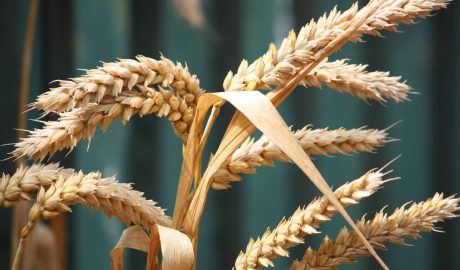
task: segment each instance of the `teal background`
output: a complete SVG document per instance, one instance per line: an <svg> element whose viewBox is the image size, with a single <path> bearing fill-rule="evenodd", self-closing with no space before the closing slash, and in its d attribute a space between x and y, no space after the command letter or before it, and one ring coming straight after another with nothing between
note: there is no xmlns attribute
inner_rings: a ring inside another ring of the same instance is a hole
<svg viewBox="0 0 460 270"><path fill-rule="evenodd" d="M351 156L315 157L314 161L330 184L336 187L347 180L355 179L371 168L380 167L398 155L403 154L390 168L396 170L389 177L401 176L402 180L390 183L375 195L349 210L356 218L367 212L371 214L388 204L389 210L408 201L421 201L438 191L452 194L460 192L459 172L460 128L459 118L460 6L455 2L446 10L416 25L400 27L402 33L385 33L386 39L367 37L362 44L349 44L331 59L350 58L351 63L368 63L371 70L390 70L393 75L400 75L420 94L411 96L412 101L398 104L390 102L385 106L375 102L368 104L349 95L337 93L326 88L322 90L298 88L279 108L288 124L298 128L311 124L318 128L351 128L364 126L383 129L399 121L404 120L390 130L391 137L402 139L384 146L375 154L359 154ZM137 53L158 59L160 52L169 58L187 64L207 91L220 91L223 78L230 69L235 71L242 58L252 61L266 51L269 41L278 44L291 28L298 29L312 18L316 18L336 5L344 10L352 1L290 0L260 0L202 1L209 26L205 31L193 30L176 13L170 1L126 0L42 0L40 6L34 49L30 101L48 88L48 82L82 74L77 68L93 68L103 61L114 61L118 58L133 58ZM281 219L320 194L294 165L277 163L275 168L260 168L257 175L246 176L227 191L211 191L203 218L199 246L198 269L230 269L240 250L244 250L249 239L261 236L267 227L273 228ZM151 115L142 119L135 118L125 126L118 122L105 133L98 133L87 152L87 142L82 142L76 151L65 159L63 154L53 160L62 160L64 165L87 171L101 170L106 176L116 174L121 181L134 182L137 189L144 191L147 197L159 202L172 215L181 161L181 142L174 135L168 122ZM24 30L28 0L0 2L0 22L3 32L0 36L0 105L3 125L0 134L0 144L14 142L20 69ZM109 269L109 253L125 226L101 214L76 206L74 213L66 217L69 223L69 269ZM425 234L410 247L389 246L389 251L380 253L392 269L455 269L460 267L460 219L440 224L447 234ZM8 268L10 210L0 209L0 269ZM207 150L207 155L215 148L234 109L229 106L224 108ZM144 269L145 254L127 252L127 269ZM345 222L340 216L322 226L323 233L333 236ZM291 258L275 260L276 269L285 269L292 258L299 258L306 246L292 250ZM377 265L372 258L360 258L359 263L342 269L377 269ZM11 172L15 169L10 161L0 162L1 171ZM0 148L0 159L7 157L11 147L4 146ZM320 237L306 238L308 244L318 246ZM30 120L28 129L37 125Z"/></svg>

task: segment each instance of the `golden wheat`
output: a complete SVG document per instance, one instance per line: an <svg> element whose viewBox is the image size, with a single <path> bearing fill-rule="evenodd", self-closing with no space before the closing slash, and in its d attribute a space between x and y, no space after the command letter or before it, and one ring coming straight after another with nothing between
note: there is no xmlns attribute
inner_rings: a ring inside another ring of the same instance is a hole
<svg viewBox="0 0 460 270"><path fill-rule="evenodd" d="M106 130L113 121L120 118L124 124L135 114L142 116L154 113L160 117L165 116L172 124L178 136L185 140L193 119L196 99L194 95L187 95L183 97L176 95L172 92L161 88L158 90L148 87L140 86L141 92L129 91L124 91L117 96L106 96L101 100L99 104L89 104L83 108L78 108L68 112L60 113L58 121L51 121L45 122L43 127L30 132L29 136L20 140L21 141L15 144L15 150L11 153L16 157L21 157L25 156L34 159L43 159L48 155L52 156L57 151L68 148L73 149L81 139L85 139L89 140L93 137L98 126L101 126L102 130Z"/></svg>
<svg viewBox="0 0 460 270"><path fill-rule="evenodd" d="M34 164L28 167L20 166L12 176L3 174L0 180L0 207L11 207L17 202L23 200L31 200L33 195L38 191L41 186L45 187L49 186L62 176L66 178L75 173L73 169L65 169L56 164L49 164L45 165L41 164Z"/></svg>
<svg viewBox="0 0 460 270"><path fill-rule="evenodd" d="M46 165L36 164L29 167L23 167L17 170L17 172L11 176L3 175L0 184L0 207L10 207L15 203L22 200L32 200L32 195L42 190L44 191L37 196L37 200L49 200L48 196L53 192L53 202L56 202L56 196L62 196L59 200L60 204L70 205L76 203L81 203L87 206L104 212L110 216L115 216L121 221L127 224L132 223L142 225L146 228L150 228L154 224L159 224L169 226L171 221L169 217L165 216L164 211L153 202L144 198L142 193L132 189L131 184L117 182L114 177L102 178L100 172L93 172L85 175L81 172L77 173L70 169L64 169L55 164ZM68 192L74 192L75 196L68 197Z"/></svg>
<svg viewBox="0 0 460 270"><path fill-rule="evenodd" d="M164 87L170 87L181 97L188 95L199 96L203 91L199 85L199 81L195 75L191 75L187 67L183 67L180 63L175 64L170 60L165 57L161 57L161 60L157 60L143 56L137 56L137 60L125 59L112 63L104 63L103 66L96 69L87 70L85 75L68 81L65 80L59 81L59 87L51 89L38 97L37 101L32 104L34 108L41 109L47 112L58 112L69 111L75 108L83 107L93 102L98 103L107 95L118 96L120 93L133 91L135 86L143 86L158 85Z"/></svg>
<svg viewBox="0 0 460 270"><path fill-rule="evenodd" d="M434 226L435 223L456 217L455 212L460 210L459 206L460 198L456 198L452 196L444 198L443 194L436 194L431 198L418 204L414 203L406 210L404 206L395 210L394 213L388 216L382 210L371 220L366 221L364 217L356 224L371 244L378 249L385 249L384 243L388 242L401 245L405 244L405 238L417 238L421 232L439 231ZM335 241L326 237L317 251L310 248L307 249L301 261L294 261L290 268L291 270L316 269L336 269L337 266L354 262L358 256L370 256L367 250L354 232L350 232L344 227L339 233Z"/></svg>
<svg viewBox="0 0 460 270"><path fill-rule="evenodd" d="M235 262L235 269L239 270L248 269L258 269L269 266L273 266L272 260L280 256L285 257L289 254L287 249L302 243L304 236L318 233L317 229L321 223L329 220L338 211L330 203L327 198L323 197L320 199L314 200L306 207L297 209L287 220L283 219L273 231L267 230L262 237L254 241L251 239L246 249L245 253L241 252ZM380 171L370 171L361 177L338 188L334 194L344 207L357 203L362 199L368 197L377 191L386 181L381 178L385 175Z"/></svg>
<svg viewBox="0 0 460 270"><path fill-rule="evenodd" d="M350 154L360 152L372 152L377 148L390 141L386 130L366 129L361 128L347 130L342 128L334 130L322 129L312 129L308 126L293 132L306 154L325 155L337 153L346 154ZM212 189L226 189L230 187L229 182L240 181L242 177L238 174L252 174L256 173L256 167L261 166L273 166L274 161L290 162L289 158L266 136L264 135L256 141L253 139L249 138L235 151L226 165L216 172L213 176Z"/></svg>
<svg viewBox="0 0 460 270"><path fill-rule="evenodd" d="M328 44L348 27L351 21L359 12L358 6L356 2L351 8L343 12L334 9L327 15L321 16L317 22L312 21L300 29L298 36L292 30L283 41L278 50L274 44L270 45L267 53L249 65L247 61L243 59L235 75L230 71L224 81L223 86L226 91L264 89L271 89L271 86L278 86L285 83L290 79L306 64L313 60L314 53ZM348 39L355 42L361 41L362 34L379 35L381 30L396 31L399 23L408 24L414 23L414 18L424 18L432 12L446 7L449 0L402 0L398 1L386 1L372 14L366 20ZM352 92L359 97L383 99L382 97L394 99L398 101L405 98L408 88L403 86L402 91L389 91L386 87L374 89L360 85L349 84L347 92ZM325 81L333 81L335 73L327 70L331 63L323 63L324 70L317 66L317 71L331 78L325 78ZM369 77L375 76L378 82L382 78L380 73L369 73ZM373 89L368 93L362 93L363 89L368 90ZM394 85L394 78L390 80ZM348 74L343 77L350 77ZM351 70L356 69L351 66Z"/></svg>
<svg viewBox="0 0 460 270"><path fill-rule="evenodd" d="M367 65L357 65L347 64L345 60L338 60L333 62L329 62L325 61L318 65L310 74L306 76L302 83L307 86L313 86L319 88L324 84L336 91L348 93L364 100L377 100L384 103L388 98L397 102L408 100L408 95L413 90L406 84L400 81L402 77L394 77L390 76L389 72L381 72L377 71L371 72L366 71Z"/></svg>

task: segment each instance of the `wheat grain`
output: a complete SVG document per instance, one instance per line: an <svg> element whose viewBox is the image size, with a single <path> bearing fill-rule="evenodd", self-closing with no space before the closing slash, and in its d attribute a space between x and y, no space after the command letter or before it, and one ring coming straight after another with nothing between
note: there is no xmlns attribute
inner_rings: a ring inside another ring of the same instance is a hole
<svg viewBox="0 0 460 270"><path fill-rule="evenodd" d="M319 18L318 22L312 21L303 27L297 36L292 30L283 41L278 50L274 44L270 45L267 53L249 65L247 61L243 59L235 75L230 71L224 81L223 86L226 91L264 89L271 89L271 86L278 86L286 82L304 66L313 60L313 55L341 33L349 26L350 22L358 13L358 6L356 2L352 7L344 12L339 12L334 8L330 13ZM414 23L414 18L423 18L427 16L433 11L445 8L450 0L390 0L385 2L351 35L350 40L356 42L361 41L362 34L379 35L381 30L396 31L399 23L408 24ZM396 92L387 89L364 87L360 84L349 84L350 90L359 97L376 98L380 100L384 97L397 100L405 99L406 86ZM322 68L318 67L316 73L325 76L332 76L328 78L322 78L323 82L333 81L335 72L327 72L328 67L334 63L324 63ZM394 84L395 78L386 79L381 77L384 73L364 73L360 71L360 76L373 77L378 80L385 80ZM348 66L345 70L351 69L356 72L356 67ZM306 78L308 83L308 76L314 76L311 72ZM366 92L372 89L369 93L362 93L364 88ZM334 88L343 91L347 89ZM350 77L349 74L342 77Z"/></svg>
<svg viewBox="0 0 460 270"><path fill-rule="evenodd" d="M35 164L28 167L20 166L12 176L3 174L0 180L0 207L10 207L20 200L31 200L33 194L37 192L40 186L47 187L53 183L61 176L66 178L75 173L73 169L65 169L56 164L49 164L45 165L39 164Z"/></svg>
<svg viewBox="0 0 460 270"><path fill-rule="evenodd" d="M308 126L293 132L306 154L325 155L337 153L346 154L361 152L373 152L378 147L390 141L386 130L366 129L361 128L347 130L342 128L334 130L322 129L312 129ZM242 180L239 174L252 174L256 173L256 167L261 166L273 166L274 161L290 162L289 158L267 137L264 134L259 140L255 141L249 138L236 150L224 167L217 171L213 176L213 181L212 185L213 189L225 189L230 187L229 182L238 181Z"/></svg>
<svg viewBox="0 0 460 270"><path fill-rule="evenodd" d="M180 63L175 64L170 60L165 57L161 57L161 60L157 60L143 56L136 56L137 60L127 59L122 59L117 62L109 63L104 63L103 66L96 69L87 70L85 75L71 80L65 80L59 81L59 86L50 90L39 96L36 102L31 105L35 108L41 109L47 112L58 112L69 111L75 108L84 107L92 102L99 103L106 95L118 96L124 92L129 92L135 90L135 86L145 86L158 85L164 87L169 87L175 91L179 96L183 97L190 96L197 97L204 91L200 88L199 81L195 75L191 75L187 67L183 67Z"/></svg>
<svg viewBox="0 0 460 270"><path fill-rule="evenodd" d="M57 121L51 121L45 122L43 127L30 132L29 136L20 140L21 141L15 144L15 150L11 153L16 157L21 157L26 156L33 159L43 159L48 155L52 156L57 151L68 148L72 150L80 140L84 139L91 140L95 133L97 126L101 126L102 130L106 130L113 121L120 118L124 124L135 114L142 116L154 113L160 117L165 116L172 124L177 135L186 141L196 107L196 101L195 96L191 95L180 96L170 91L161 88L157 90L149 87L139 86L140 91L123 91L117 96L106 96L101 100L99 104L89 104L83 108L77 108L69 112L60 113Z"/></svg>
<svg viewBox="0 0 460 270"><path fill-rule="evenodd" d="M321 223L329 220L338 211L329 202L327 198L323 197L312 202L306 207L297 209L289 219L281 221L277 227L272 231L268 229L263 236L255 241L251 239L246 249L245 253L241 252L235 262L235 269L239 270L246 269L258 269L269 266L273 266L272 260L281 256L288 256L288 248L295 246L303 242L303 236L319 233L317 229ZM380 171L370 171L361 177L349 183L345 184L336 190L334 194L344 207L357 203L362 199L371 195L377 191L385 182L382 178L385 175Z"/></svg>
<svg viewBox="0 0 460 270"><path fill-rule="evenodd" d="M388 242L401 245L405 244L405 238L417 238L420 232L438 231L434 226L435 223L456 217L455 212L460 210L458 206L460 198L448 197L444 198L443 194L436 194L431 198L418 204L414 203L406 210L404 206L395 210L394 213L388 216L382 210L371 220L366 221L364 217L357 223L357 225L374 248L381 249L385 249L384 243ZM301 261L294 261L290 268L291 270L302 269L335 269L340 265L355 262L356 258L362 256L369 256L368 251L354 232L350 232L344 227L339 233L335 241L326 237L317 251L310 248L307 249Z"/></svg>

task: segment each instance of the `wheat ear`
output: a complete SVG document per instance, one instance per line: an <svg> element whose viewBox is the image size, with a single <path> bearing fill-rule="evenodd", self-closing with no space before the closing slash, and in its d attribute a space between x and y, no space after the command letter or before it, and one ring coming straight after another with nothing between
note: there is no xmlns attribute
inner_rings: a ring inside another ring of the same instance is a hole
<svg viewBox="0 0 460 270"><path fill-rule="evenodd" d="M364 217L356 224L375 249L385 249L385 242L388 242L401 245L405 244L405 238L417 238L420 232L438 231L434 224L449 219L456 217L455 212L460 210L458 206L460 198L448 197L444 198L442 194L437 193L431 198L418 204L414 203L407 210L404 206L395 210L394 213L388 216L382 210L371 220L366 221ZM350 232L344 227L339 233L335 241L326 237L317 251L308 248L301 261L294 261L290 268L291 270L302 269L335 269L340 265L355 262L356 258L362 256L369 256L368 251L354 232Z"/></svg>
<svg viewBox="0 0 460 270"><path fill-rule="evenodd" d="M35 203L29 212L28 218L28 222L22 230L19 243L14 262L15 270L18 268L20 258L24 249L26 239L34 228L41 218L45 219L49 219L65 212L71 212L70 205L80 203L89 208L93 208L106 213L109 217L115 216L121 221L127 224L133 223L142 225L148 229L155 224L167 226L171 226L171 220L164 215L164 211L153 202L144 198L142 193L132 189L130 184L120 183L116 182L114 177L106 178L102 178L98 172L85 175L81 172L70 175L67 179L62 176L47 188L40 186Z"/></svg>
<svg viewBox="0 0 460 270"><path fill-rule="evenodd" d="M158 85L164 87L170 87L181 97L191 96L198 97L203 91L199 85L199 81L195 75L191 75L188 68L179 63L175 64L164 56L157 60L143 56L137 56L136 60L128 59L123 59L117 62L109 63L103 63L103 66L96 69L87 70L84 76L67 80L58 81L60 86L51 89L38 97L37 101L31 105L35 108L41 109L47 112L58 112L69 111L75 108L82 107L94 102L98 103L107 95L117 96L123 92L129 92L135 90L135 86L143 86Z"/></svg>
<svg viewBox="0 0 460 270"><path fill-rule="evenodd" d="M60 113L57 121L51 121L45 122L43 127L30 132L29 136L20 140L15 146L15 150L12 152L13 156L18 157L26 156L33 159L43 159L48 155L52 156L55 152L67 148L71 150L75 147L80 140L84 139L91 140L95 133L97 126L101 126L102 130L106 130L113 121L120 118L124 124L135 114L142 116L154 113L160 117L164 116L171 122L177 135L185 140L188 135L196 106L195 102L197 97L190 95L181 96L163 88L156 90L150 87L138 86L139 91L124 91L117 96L106 96L101 100L99 104L89 104L83 108L78 108L68 112Z"/></svg>
<svg viewBox="0 0 460 270"><path fill-rule="evenodd" d="M359 65L347 64L345 60L339 60L332 62L323 62L316 67L310 74L306 76L302 83L307 86L311 86L321 88L323 84L336 91L348 93L364 100L377 100L384 103L388 99L398 102L408 100L408 94L412 92L412 88L405 83L400 81L401 77L390 76L389 72L384 72L376 71L370 72L366 71L367 65Z"/></svg>
<svg viewBox="0 0 460 270"><path fill-rule="evenodd" d="M45 165L41 164L34 164L28 167L20 166L12 176L3 174L0 180L0 207L11 207L17 202L23 200L31 200L34 193L35 193L39 190L40 186L47 187L54 183L60 176L66 178L75 173L73 169L65 169L56 164L49 164Z"/></svg>
<svg viewBox="0 0 460 270"><path fill-rule="evenodd" d="M47 202L56 203L67 205L77 203L81 203L90 208L95 208L106 213L107 215L116 217L121 221L128 224L131 223L142 225L147 228L157 223L162 225L169 226L171 221L169 217L165 216L164 211L152 201L144 198L142 193L132 189L131 184L117 182L114 177L102 178L100 172L93 172L85 175L81 172L77 173L70 169L64 169L55 164L43 165L37 164L30 167L19 168L11 177L4 175L1 180L0 185L0 207L9 207L18 201L23 200L31 200L34 193L38 193L37 200L39 204ZM51 211L54 207L42 208ZM57 215L58 210L54 211Z"/></svg>
<svg viewBox="0 0 460 270"><path fill-rule="evenodd" d="M312 129L308 126L293 132L306 154L325 155L337 153L346 154L350 154L360 152L373 152L377 148L392 140L388 137L387 130L365 129L363 128L347 130L342 128L334 130L322 129ZM249 138L235 151L225 166L218 170L213 176L212 189L226 189L230 187L230 182L242 180L240 174L255 174L257 166L273 166L274 161L290 162L289 158L267 137L263 135L258 141Z"/></svg>
<svg viewBox="0 0 460 270"><path fill-rule="evenodd" d="M278 50L274 44L270 45L267 53L249 65L247 61L243 59L235 75L230 71L224 81L223 86L227 91L242 90L267 89L284 84L303 66L311 61L315 52L326 45L335 37L339 35L349 26L350 22L358 13L358 6L356 2L352 7L344 12L339 12L335 8L327 15L322 16L317 22L312 21L303 27L297 36L292 30L283 41ZM398 23L409 24L414 23L414 18L423 18L429 15L433 11L445 8L450 0L388 0L383 3L351 36L350 40L356 42L361 41L361 36L367 34L379 36L382 30L396 31ZM380 100L384 97L398 100L405 99L406 86L394 93L393 89L379 88L374 89L359 85L349 84L350 90L359 97L376 98ZM324 63L317 68L316 73L330 77L321 79L326 82L333 80L336 70L330 67L338 63ZM378 80L382 80L382 73L370 73L366 74L361 74L367 77L373 77ZM358 68L351 66L346 66L345 70L356 72ZM371 89L370 93L362 93L363 88L367 91ZM394 79L383 79L389 81L394 85ZM313 79L307 77L305 83ZM352 77L355 75L345 75L344 77ZM333 87L338 90L345 91L346 89L342 89Z"/></svg>
<svg viewBox="0 0 460 270"><path fill-rule="evenodd" d="M329 220L338 211L329 202L327 198L323 197L313 201L306 207L297 209L289 219L283 219L273 231L268 229L261 238L255 240L251 239L246 249L245 253L241 252L235 262L235 269L239 270L246 269L261 269L262 267L273 266L272 260L280 256L285 257L289 254L287 249L302 243L304 236L319 233L317 229L321 223ZM386 181L381 178L385 175L380 171L370 171L361 177L338 188L334 194L344 207L357 203L362 199L368 197L377 191Z"/></svg>

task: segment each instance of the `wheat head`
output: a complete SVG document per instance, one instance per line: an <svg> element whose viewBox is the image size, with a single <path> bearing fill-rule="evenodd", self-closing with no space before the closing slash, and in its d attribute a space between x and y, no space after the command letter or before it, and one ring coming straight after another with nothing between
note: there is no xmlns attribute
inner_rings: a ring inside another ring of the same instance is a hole
<svg viewBox="0 0 460 270"><path fill-rule="evenodd" d="M432 198L420 203L413 203L409 208L403 207L397 209L390 215L385 214L382 210L376 214L373 219L367 221L364 217L356 224L375 249L385 249L385 242L401 245L405 244L405 238L417 238L421 232L439 231L434 224L443 221L456 217L455 212L460 210L459 206L460 198L451 196L446 198L441 194L436 193ZM340 265L355 262L356 258L362 256L369 256L368 251L354 232L350 232L344 227L339 233L335 240L330 239L326 237L318 249L319 250L307 249L301 261L294 261L290 268L291 270L316 269L335 269Z"/></svg>
<svg viewBox="0 0 460 270"><path fill-rule="evenodd" d="M338 153L343 154L351 154L359 152L373 152L379 147L392 140L388 137L387 130L366 129L362 128L346 130L342 128L334 130L322 129L312 129L308 126L294 132L293 133L304 150L307 155L325 155ZM226 189L230 187L230 182L238 181L242 180L240 174L255 174L257 166L273 166L274 161L290 162L289 158L267 137L264 135L256 141L249 137L233 154L227 163L213 175L212 189Z"/></svg>
<svg viewBox="0 0 460 270"><path fill-rule="evenodd" d="M307 235L319 233L317 229L321 223L328 221L338 211L329 202L327 198L323 197L313 201L306 207L297 209L287 220L283 219L273 231L268 229L260 239L249 241L245 253L241 252L235 262L234 268L238 270L249 269L260 269L263 267L274 266L272 260L278 257L285 257L289 255L287 249L303 243L303 238ZM374 193L387 181L383 180L384 174L380 171L370 171L359 178L338 188L334 194L344 207L358 203L362 199L370 196Z"/></svg>
<svg viewBox="0 0 460 270"><path fill-rule="evenodd" d="M317 22L312 21L300 29L298 36L292 30L283 41L279 49L272 43L269 47L268 52L251 64L243 59L235 75L230 71L226 77L223 84L224 89L228 91L243 90L266 89L284 84L306 64L313 60L313 55L345 30L359 10L356 2L351 8L343 12L338 11L334 8L331 12L320 17ZM346 66L342 60L334 63L325 62L320 65L303 80L306 85L311 81L314 73L320 74L323 81L329 84L333 89L350 92L361 98L369 98L381 100L385 98L393 99L397 101L406 99L406 95L410 88L396 83L399 79L387 77L386 73L363 73L362 66ZM357 29L350 38L351 41L359 42L364 34L380 36L381 30L397 31L397 24L413 24L415 18L425 18L432 12L446 7L450 0L387 0L379 7L376 12L367 18L366 22ZM337 73L336 64L344 67L344 78L353 78L357 71L362 74L361 78L368 78L372 80L390 82L390 87L382 86L373 89L371 85L362 85L370 80L360 80L358 84L351 83L342 88L332 83ZM321 81L314 77L313 80Z"/></svg>
<svg viewBox="0 0 460 270"><path fill-rule="evenodd" d="M71 150L83 139L91 140L95 133L99 125L105 131L114 120L119 119L124 123L130 120L133 115L137 115L142 116L150 114L155 114L159 117L166 117L172 124L177 135L186 141L196 106L196 97L192 95L181 96L163 88L155 89L150 87L138 86L139 91L124 91L117 96L107 95L97 104L93 103L81 108L72 109L72 111L60 113L58 120L45 122L43 127L29 132L29 136L21 139L15 146L15 150L11 153L15 157L26 157L38 160L44 159L47 155L52 156L56 152L66 148Z"/></svg>
<svg viewBox="0 0 460 270"><path fill-rule="evenodd" d="M0 207L9 207L21 200L31 200L33 195L38 192L37 199L37 205L45 204L48 205L56 203L58 205L41 208L43 212L47 209L44 215L51 217L51 212L57 215L60 209L65 209L69 210L68 206L77 203L81 203L90 208L94 208L105 213L109 216L115 216L121 221L127 224L133 223L149 228L155 224L170 226L171 220L165 215L163 210L154 202L143 197L143 193L132 189L131 184L117 182L115 177L103 178L99 172L93 172L85 175L81 172L75 173L73 170L60 168L57 164L52 164L46 165L36 164L29 167L23 167L10 177L6 175L3 176L0 183ZM59 207L55 212L51 211L54 207Z"/></svg>
<svg viewBox="0 0 460 270"><path fill-rule="evenodd" d="M96 69L87 70L84 76L71 79L58 81L60 86L51 89L38 97L37 101L31 105L35 108L41 109L47 112L58 112L69 111L75 108L84 107L88 104L93 103L98 103L107 95L117 96L123 92L129 92L135 90L135 86L146 86L156 85L172 88L178 95L183 97L188 95L199 96L203 91L199 85L199 81L195 75L191 75L188 68L179 63L175 64L167 58L162 56L160 60L156 60L145 56L137 56L136 60L128 59L122 59L117 62L105 63Z"/></svg>

